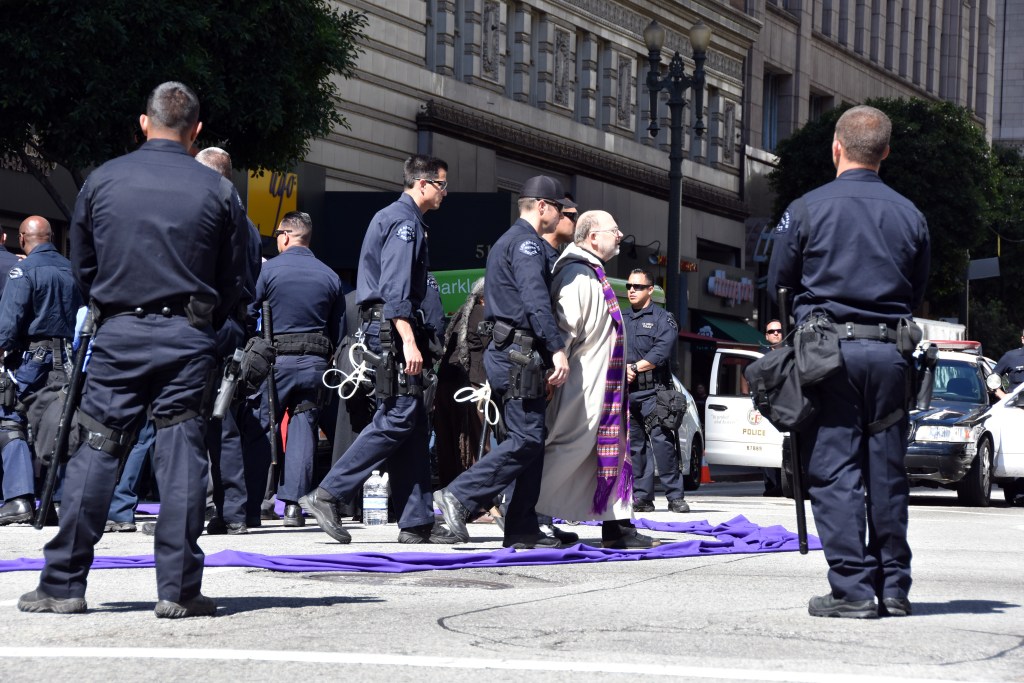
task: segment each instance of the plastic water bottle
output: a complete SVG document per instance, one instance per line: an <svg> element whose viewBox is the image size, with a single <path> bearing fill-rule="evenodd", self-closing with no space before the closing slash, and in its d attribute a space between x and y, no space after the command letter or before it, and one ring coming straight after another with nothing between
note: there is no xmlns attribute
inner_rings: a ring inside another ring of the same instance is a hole
<svg viewBox="0 0 1024 683"><path fill-rule="evenodd" d="M388 523L388 500L387 479L382 478L379 471L375 470L363 486L363 525L381 525Z"/></svg>

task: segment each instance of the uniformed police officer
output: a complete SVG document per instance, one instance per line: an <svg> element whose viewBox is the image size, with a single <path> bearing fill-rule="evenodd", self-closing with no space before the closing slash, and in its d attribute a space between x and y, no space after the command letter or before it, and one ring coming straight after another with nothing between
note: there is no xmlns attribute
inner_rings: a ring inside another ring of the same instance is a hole
<svg viewBox="0 0 1024 683"><path fill-rule="evenodd" d="M0 230L0 296L6 285L7 279L7 275L10 269L16 265L21 260L18 256L7 249L5 244L6 240L6 233Z"/></svg>
<svg viewBox="0 0 1024 683"><path fill-rule="evenodd" d="M546 256L547 245L540 236L555 229L562 217L563 208L575 208L575 203L567 200L560 182L548 176L534 176L524 183L519 201L520 219L496 241L488 255L485 286L486 318L495 322L494 331L483 360L495 401L504 402L504 420L508 437L441 491L436 492L434 499L453 533L464 542L469 540L466 522L470 515L490 506L495 496L515 481L515 489L505 517L503 546L511 547L559 546L559 540L540 532L535 507L539 495L545 436L545 393L540 357L549 357L553 369L546 382L556 387L564 384L569 370L564 344L554 316L549 295L551 275Z"/></svg>
<svg viewBox="0 0 1024 683"><path fill-rule="evenodd" d="M769 292L781 285L792 289L795 319L799 323L821 311L838 324L843 368L823 382L815 398L817 417L799 441L809 457L808 483L816 525L829 566L830 593L809 600L810 615L864 618L910 614L911 552L907 539L909 487L904 467L908 422L905 412L908 362L894 344L897 322L910 316L923 300L930 262L929 235L924 216L911 202L885 185L877 173L888 153L891 123L883 111L860 105L845 112L837 122L831 150L838 178L792 202L779 223L769 270Z"/></svg>
<svg viewBox="0 0 1024 683"><path fill-rule="evenodd" d="M222 420L212 419L206 437L211 469L209 480L207 508L214 507L215 513L207 525L207 534L246 534L249 526L260 526L261 522L259 515L246 516L247 495L245 467L239 421L240 412L244 409L244 401L233 401ZM253 301L255 294L255 284L260 272L262 262L260 233L247 217L249 231L246 284L242 299L246 305ZM217 331L217 343L218 357L227 360L237 348L244 345L250 333L240 321L230 318ZM195 157L197 161L230 180L233 169L230 155L223 148L209 147L200 151ZM223 362L218 373L223 373Z"/></svg>
<svg viewBox="0 0 1024 683"><path fill-rule="evenodd" d="M357 283L358 298L367 348L381 359L376 366L377 408L372 420L333 466L319 486L298 501L303 508L313 513L322 529L338 542L347 543L352 539L338 517L336 502L351 505L372 472L387 463L394 506L399 510L399 543L454 543L456 538L440 525L435 525L430 495L427 418L423 401L423 373L431 364L422 309L427 292L428 259L423 214L440 207L447 190L447 164L441 159L417 154L404 161L404 191L398 200L376 214L370 223L361 247Z"/></svg>
<svg viewBox="0 0 1024 683"><path fill-rule="evenodd" d="M631 457L635 474L633 492L633 508L635 512L653 512L655 464L667 498L669 511L686 514L690 509L685 499L677 452L677 435L658 425L647 427L645 420L655 412L657 390L672 389L670 361L674 353L678 330L675 320L662 308L653 304L652 296L654 284L650 273L642 269L634 269L627 278L627 295L632 309L623 315L626 333L626 366L629 389Z"/></svg>
<svg viewBox="0 0 1024 683"><path fill-rule="evenodd" d="M73 270L81 293L93 306L100 322L93 343L79 414L83 442L66 466L59 531L44 548L45 564L37 589L22 596L17 606L24 612L84 613L86 584L95 545L101 538L120 463L133 442L148 407L157 430L153 467L163 497L154 539L158 598L156 617L169 618L213 615L217 605L201 593L204 555L196 542L203 528L208 467L204 441L204 400L211 388L215 363L215 328L237 311L246 275L247 224L240 198L229 180L196 162L188 153L200 130L199 101L191 89L179 82L165 82L151 92L139 122L147 140L137 151L105 163L89 175L78 197L70 229Z"/></svg>
<svg viewBox="0 0 1024 683"><path fill-rule="evenodd" d="M280 414L274 417L278 425L286 409L291 414L281 479L276 495L285 505L284 526L301 526L305 523L297 500L313 486L313 463L318 437L317 422L326 391L321 379L334 349L340 342L345 328L345 302L338 275L315 257L309 247L312 236L312 222L308 213L293 211L285 214L274 234L280 254L263 265L256 286L256 309L260 311L263 301L270 302L274 344L278 351L274 369ZM260 463L253 464L261 472Z"/></svg>
<svg viewBox="0 0 1024 683"><path fill-rule="evenodd" d="M1008 387L1005 391L1001 388L996 390L996 395L1001 398L1012 392L1017 386L1024 382L1024 330L1022 330L1021 339L1022 347L1008 351L1004 354L1000 358L993 370L994 373L1001 376L1005 375L1009 383Z"/></svg>
<svg viewBox="0 0 1024 683"><path fill-rule="evenodd" d="M71 263L51 244L52 230L47 220L39 216L32 216L21 222L18 238L27 257L9 270L0 305L0 348L6 355L4 376L0 378L0 385L5 389L0 400L0 443L2 447L4 504L0 508L0 525L30 521L34 510L34 473L31 454L26 438L26 419L22 408L26 400L45 385L55 357L59 363L67 360L63 341L74 337L75 314L81 301L72 276Z"/></svg>

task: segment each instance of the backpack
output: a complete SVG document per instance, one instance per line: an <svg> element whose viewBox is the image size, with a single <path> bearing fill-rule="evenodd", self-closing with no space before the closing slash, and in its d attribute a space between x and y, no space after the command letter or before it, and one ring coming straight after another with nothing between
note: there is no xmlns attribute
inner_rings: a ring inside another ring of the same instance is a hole
<svg viewBox="0 0 1024 683"><path fill-rule="evenodd" d="M800 429L816 412L814 406L805 393L798 374L794 351L792 347L783 347L772 351L750 364L744 371L744 375L751 389L751 395L755 408L777 429L784 432Z"/></svg>

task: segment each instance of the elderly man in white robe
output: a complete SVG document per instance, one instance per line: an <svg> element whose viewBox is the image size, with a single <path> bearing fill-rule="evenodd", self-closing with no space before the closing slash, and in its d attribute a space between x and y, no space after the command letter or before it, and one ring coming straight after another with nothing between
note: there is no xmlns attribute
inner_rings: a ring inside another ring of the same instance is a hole
<svg viewBox="0 0 1024 683"><path fill-rule="evenodd" d="M622 234L611 215L603 211L588 211L578 218L573 243L566 248L554 266L552 288L553 307L569 359L569 376L564 385L555 388L547 410L548 433L538 510L568 520L602 520L602 546L612 548L651 548L657 541L638 533L630 520L632 513L632 475L628 443L628 407L625 378L625 330L615 294L604 273L605 262L618 254Z"/></svg>

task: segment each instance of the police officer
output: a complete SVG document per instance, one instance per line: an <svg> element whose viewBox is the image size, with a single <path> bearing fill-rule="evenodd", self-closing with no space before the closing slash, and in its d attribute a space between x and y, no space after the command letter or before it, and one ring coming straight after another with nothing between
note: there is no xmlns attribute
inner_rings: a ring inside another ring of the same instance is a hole
<svg viewBox="0 0 1024 683"><path fill-rule="evenodd" d="M196 541L202 530L208 469L204 440L204 401L212 383L215 364L215 330L229 315L236 314L246 275L247 224L239 196L228 180L198 163L187 153L201 130L198 99L190 88L175 81L158 85L149 96L139 125L148 140L136 151L103 164L89 175L78 197L70 229L73 269L79 288L99 317L78 416L82 443L66 465L59 531L44 548L45 562L38 588L20 597L18 608L28 612L78 613L86 610L85 589L95 545L101 537L119 468L148 409L157 430L153 467L163 495L155 536L157 591L156 617L171 618L214 615L216 604L201 593L204 556Z"/></svg>
<svg viewBox="0 0 1024 683"><path fill-rule="evenodd" d="M340 543L350 543L351 535L342 526L335 504L352 504L372 472L387 463L393 502L398 511L399 543L454 543L456 538L440 525L435 525L430 496L427 419L423 399L423 371L431 367L422 308L427 292L427 251L423 214L440 207L447 190L447 165L442 159L416 154L404 163L404 191L397 201L375 214L364 237L360 255L357 284L358 298L367 348L380 359L375 368L377 407L372 420L333 466L320 485L298 502L315 516L322 529Z"/></svg>
<svg viewBox="0 0 1024 683"><path fill-rule="evenodd" d="M907 441L906 392L909 364L893 342L899 319L910 318L923 299L929 268L929 235L924 215L908 200L885 185L878 176L879 165L888 154L891 123L883 111L860 105L845 112L837 122L831 151L838 178L792 202L779 223L769 270L769 291L784 286L792 289L795 318L799 324L815 312L823 312L838 325L843 368L823 382L815 398L817 414L813 425L799 435L808 469L808 484L816 525L829 566L830 593L809 600L810 615L861 618L910 614L911 552L907 539L909 489L904 466Z"/></svg>
<svg viewBox="0 0 1024 683"><path fill-rule="evenodd" d="M996 390L996 395L1001 398L1012 392L1017 386L1024 382L1024 330L1022 330L1021 338L1022 346L1021 348L1008 351L1004 354L1000 358L993 370L994 373L1001 376L1004 375L1008 378L1009 385L1005 392L1002 388Z"/></svg>
<svg viewBox="0 0 1024 683"><path fill-rule="evenodd" d="M6 247L6 232L0 232L0 294L1 296L7 281L7 275L10 269L16 265L21 260L18 256L11 252Z"/></svg>
<svg viewBox="0 0 1024 683"><path fill-rule="evenodd" d="M560 182L548 176L534 176L524 183L518 205L520 218L496 241L488 255L485 286L486 318L495 322L493 335L483 358L495 401L504 402L504 421L508 437L441 491L436 492L434 499L453 533L463 542L470 540L466 524L468 517L490 506L495 496L515 481L515 489L505 517L503 546L511 547L559 546L561 541L540 531L535 506L539 495L545 436L545 393L540 357L549 357L553 370L547 382L553 386L563 385L569 370L563 341L552 310L550 295L551 276L542 235L555 229L562 217L563 208L575 208L575 204L566 199Z"/></svg>
<svg viewBox="0 0 1024 683"><path fill-rule="evenodd" d="M648 428L646 421L655 411L657 391L672 389L670 362L678 335L677 323L663 308L654 305L652 298L654 284L650 273L642 269L633 269L627 279L627 295L632 309L623 316L626 334L626 367L629 390L631 455L634 469L633 508L635 512L653 512L655 464L668 501L669 511L685 514L691 510L684 498L684 491L677 453L678 435L652 423Z"/></svg>
<svg viewBox="0 0 1024 683"><path fill-rule="evenodd" d="M52 229L47 220L39 216L32 216L21 222L18 239L27 257L9 270L0 305L0 348L6 355L0 385L4 390L0 399L0 443L2 447L4 504L0 508L0 525L30 521L34 510L34 473L31 453L26 439L24 403L45 385L55 357L61 362L67 359L63 342L74 337L75 313L81 301L71 273L71 263L52 245Z"/></svg>
<svg viewBox="0 0 1024 683"><path fill-rule="evenodd" d="M345 302L338 275L315 257L309 247L312 236L312 222L308 213L293 211L285 214L274 234L280 254L263 265L256 286L256 309L260 309L264 301L270 302L274 344L277 350L277 359L273 370L278 394L278 410L283 412L274 417L278 425L285 409L290 415L287 443L277 496L285 505L284 526L301 526L305 523L297 500L312 487L313 463L318 437L317 421L326 394L322 380L334 347L340 343L345 327ZM261 465L253 463L259 472Z"/></svg>
<svg viewBox="0 0 1024 683"><path fill-rule="evenodd" d="M237 535L248 533L248 526L261 526L260 515L246 516L247 495L245 467L239 416L244 407L243 401L234 401L221 420L212 419L206 438L211 467L207 509L214 508L214 515L207 524L207 533L212 535L225 534ZM255 298L255 285L262 263L260 233L247 217L248 232L247 275L242 301L247 305ZM217 331L217 345L218 357L226 362L237 348L244 345L250 332L238 321L230 317ZM197 161L231 180L232 164L229 153L219 147L209 147L200 151L195 157ZM224 365L222 361L219 374L223 375Z"/></svg>

